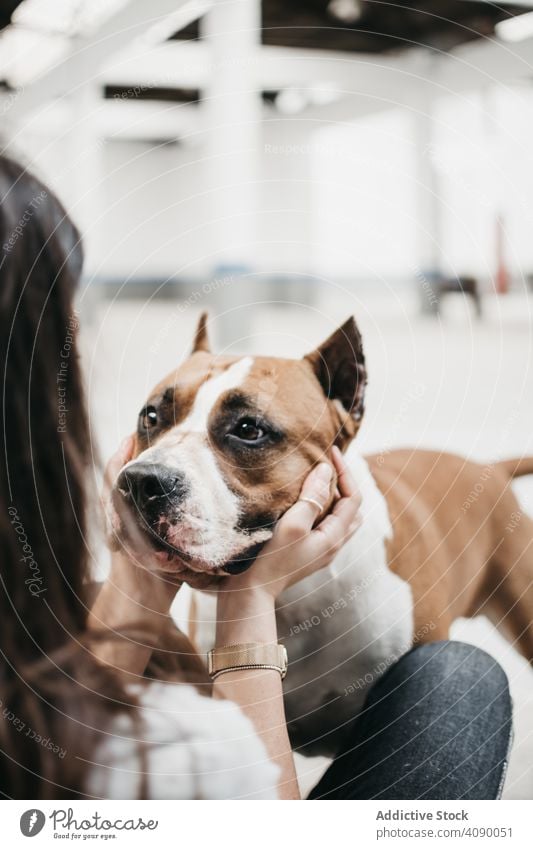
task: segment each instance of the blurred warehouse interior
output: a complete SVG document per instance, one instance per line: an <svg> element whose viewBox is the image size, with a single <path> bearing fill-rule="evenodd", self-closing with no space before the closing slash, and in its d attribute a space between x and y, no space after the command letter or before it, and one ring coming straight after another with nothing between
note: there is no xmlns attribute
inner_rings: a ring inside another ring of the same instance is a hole
<svg viewBox="0 0 533 849"><path fill-rule="evenodd" d="M87 255L79 299L84 362L96 436L105 458L132 427L149 390L188 350L199 311L209 308L217 348L298 356L313 348L352 312L362 329L370 375L366 416L359 438L362 450L386 451L399 445L430 446L482 460L533 452L532 334L533 220L533 1L414 0L391 3L375 0L107 0L0 0L0 106L4 150L22 159L56 190L82 231ZM501 661L510 677L515 705L516 739L505 793L508 798L533 798L532 673L523 659L481 618L457 624L454 635L481 645ZM524 477L518 485L525 509L533 510L533 481ZM302 786L313 783L313 763L299 763Z"/></svg>
<svg viewBox="0 0 533 849"><path fill-rule="evenodd" d="M305 296L312 297L313 284L325 277L346 286L431 288L439 278L476 280L481 292L528 291L533 277L533 146L533 4L520 1L499 3L461 0L385 4L363 0L232 1L128 0L13 0L4 3L0 44L1 110L7 151L22 152L59 193L84 231L87 251L86 274L93 281L129 290L176 287L179 293L222 274L254 273L271 284L306 280Z"/></svg>

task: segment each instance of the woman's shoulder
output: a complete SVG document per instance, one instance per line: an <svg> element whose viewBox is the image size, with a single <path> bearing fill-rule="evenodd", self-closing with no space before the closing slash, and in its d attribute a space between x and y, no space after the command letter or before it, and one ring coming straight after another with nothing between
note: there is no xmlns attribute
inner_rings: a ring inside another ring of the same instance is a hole
<svg viewBox="0 0 533 849"><path fill-rule="evenodd" d="M143 793L143 785L148 798L214 799L227 798L275 798L278 769L269 761L266 751L251 722L234 703L201 695L192 685L156 682L136 690L140 707L136 717L122 713L114 722L98 750L90 776L88 793L103 798L135 798Z"/></svg>

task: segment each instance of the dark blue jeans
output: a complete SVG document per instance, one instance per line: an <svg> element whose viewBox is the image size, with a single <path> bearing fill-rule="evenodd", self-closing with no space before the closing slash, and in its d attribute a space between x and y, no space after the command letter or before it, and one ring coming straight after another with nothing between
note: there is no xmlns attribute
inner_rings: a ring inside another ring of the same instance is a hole
<svg viewBox="0 0 533 849"><path fill-rule="evenodd" d="M416 647L404 656L372 687L364 707L342 749L310 795L310 799L499 799L504 781L512 731L512 711L507 678L499 664L485 652L473 646L458 642L444 641Z"/></svg>

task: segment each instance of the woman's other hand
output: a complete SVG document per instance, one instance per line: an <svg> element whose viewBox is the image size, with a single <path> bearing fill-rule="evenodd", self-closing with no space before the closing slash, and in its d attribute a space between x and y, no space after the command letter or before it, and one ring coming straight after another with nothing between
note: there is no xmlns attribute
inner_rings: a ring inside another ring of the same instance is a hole
<svg viewBox="0 0 533 849"><path fill-rule="evenodd" d="M299 499L283 516L277 525L273 537L267 544L251 568L240 576L232 576L224 581L224 591L250 588L259 589L276 598L288 587L328 565L346 542L356 531L361 523L360 512L361 496L339 449L334 447L332 453L332 461L337 474L339 496L326 516L314 527L328 500L333 469L328 463L321 463L310 472L303 484Z"/></svg>
<svg viewBox="0 0 533 849"><path fill-rule="evenodd" d="M113 521L114 513L112 502L112 491L115 483L121 470L133 457L134 445L134 435L129 435L122 440L119 447L109 460L105 468L101 496L101 500L106 526L106 536L110 548L116 549L118 545L118 541Z"/></svg>

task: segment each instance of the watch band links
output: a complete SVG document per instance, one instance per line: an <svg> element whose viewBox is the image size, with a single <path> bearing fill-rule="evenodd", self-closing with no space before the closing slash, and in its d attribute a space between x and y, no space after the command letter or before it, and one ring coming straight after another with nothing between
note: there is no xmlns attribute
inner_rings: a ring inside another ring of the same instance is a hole
<svg viewBox="0 0 533 849"><path fill-rule="evenodd" d="M236 671L243 669L272 669L278 671L282 679L286 676L288 662L285 646L275 643L269 644L247 643L245 644L224 646L215 648L208 653L208 671L213 680L225 672Z"/></svg>

